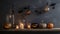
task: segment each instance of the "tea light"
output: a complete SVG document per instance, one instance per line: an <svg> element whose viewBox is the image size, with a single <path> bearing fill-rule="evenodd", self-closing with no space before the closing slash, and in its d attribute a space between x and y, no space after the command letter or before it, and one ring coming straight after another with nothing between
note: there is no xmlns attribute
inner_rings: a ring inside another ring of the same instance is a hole
<svg viewBox="0 0 60 34"><path fill-rule="evenodd" d="M19 29L19 27L20 26L16 25L16 29Z"/></svg>
<svg viewBox="0 0 60 34"><path fill-rule="evenodd" d="M45 23L40 23L40 28L46 28L47 26L47 24Z"/></svg>
<svg viewBox="0 0 60 34"><path fill-rule="evenodd" d="M27 28L30 29L31 27L30 22L28 25L27 23Z"/></svg>

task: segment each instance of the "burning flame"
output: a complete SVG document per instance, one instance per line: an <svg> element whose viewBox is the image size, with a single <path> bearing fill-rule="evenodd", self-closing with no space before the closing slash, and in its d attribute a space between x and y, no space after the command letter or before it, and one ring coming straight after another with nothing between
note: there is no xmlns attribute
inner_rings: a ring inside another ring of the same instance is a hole
<svg viewBox="0 0 60 34"><path fill-rule="evenodd" d="M27 25L28 29L32 28L31 27L30 24Z"/></svg>
<svg viewBox="0 0 60 34"><path fill-rule="evenodd" d="M19 27L20 26L16 25L16 29L19 29Z"/></svg>

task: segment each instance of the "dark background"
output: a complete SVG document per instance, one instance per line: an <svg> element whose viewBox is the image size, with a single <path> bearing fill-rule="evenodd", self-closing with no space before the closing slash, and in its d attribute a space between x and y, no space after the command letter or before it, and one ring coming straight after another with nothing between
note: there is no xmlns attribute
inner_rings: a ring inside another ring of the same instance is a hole
<svg viewBox="0 0 60 34"><path fill-rule="evenodd" d="M6 16L9 12L10 7L13 7L10 5L14 5L14 8L13 9L15 10L15 16L18 16L16 14L17 14L17 12L19 9L21 7L30 5L30 8L33 12L34 13L29 16L28 15L26 19L29 21L34 22L35 22L39 23L42 19L43 20L47 23L51 21L55 24L55 27L59 28L60 26L60 0L0 0L0 29L2 26L2 24L6 22ZM50 7L50 10L49 12L38 16L36 15L35 15L34 11L35 9L33 8L44 7L48 1L49 4L54 3L56 3L55 8L56 9L51 9L53 7ZM50 32L44 32L48 34L50 33L53 34L58 34L60 33L56 33L52 32L54 33ZM37 34L39 33L34 32ZM18 18L19 18L20 17L18 17ZM26 33L27 33L27 32L26 31ZM28 34L29 34L29 33L28 32ZM16 17L16 18L17 18L17 17Z"/></svg>
<svg viewBox="0 0 60 34"><path fill-rule="evenodd" d="M41 20L44 20L47 23L50 22L50 21L54 23L56 28L57 27L57 28L60 27L60 0L0 0L0 28L2 24L6 21L6 15L9 13L9 10L12 7L12 4L14 7L13 8L15 12L15 16L18 16L16 15L17 14L17 12L19 10L19 8L30 5L30 8L33 11L33 14L29 15L29 16L27 16L26 20L30 21L32 23L32 22L36 22L39 23ZM35 15L34 10L35 10L34 8L44 7L48 1L48 4L51 4L51 3L56 3L56 5L55 5L55 9L51 9L52 7L50 7L50 11L47 13L39 15L39 16ZM17 17L16 18L17 18ZM18 17L19 18L19 17Z"/></svg>

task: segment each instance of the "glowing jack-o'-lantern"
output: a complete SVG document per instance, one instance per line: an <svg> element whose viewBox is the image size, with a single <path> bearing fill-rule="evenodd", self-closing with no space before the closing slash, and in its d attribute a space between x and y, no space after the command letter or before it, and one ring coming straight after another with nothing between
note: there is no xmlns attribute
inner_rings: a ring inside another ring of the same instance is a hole
<svg viewBox="0 0 60 34"><path fill-rule="evenodd" d="M54 24L52 23L48 23L47 26L48 29L52 29L54 26Z"/></svg>
<svg viewBox="0 0 60 34"><path fill-rule="evenodd" d="M2 26L6 29L10 29L12 26L12 24L10 23L6 23Z"/></svg>
<svg viewBox="0 0 60 34"><path fill-rule="evenodd" d="M39 28L39 24L37 23L32 23L31 26L32 29L36 29Z"/></svg>

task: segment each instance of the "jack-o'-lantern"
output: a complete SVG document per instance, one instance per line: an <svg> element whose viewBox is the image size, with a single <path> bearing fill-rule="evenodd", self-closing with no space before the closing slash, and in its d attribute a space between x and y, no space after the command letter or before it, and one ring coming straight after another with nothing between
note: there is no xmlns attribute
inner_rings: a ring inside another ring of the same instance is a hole
<svg viewBox="0 0 60 34"><path fill-rule="evenodd" d="M12 26L12 24L10 23L7 23L3 24L3 27L6 29L10 29Z"/></svg>
<svg viewBox="0 0 60 34"><path fill-rule="evenodd" d="M39 28L39 24L37 23L32 23L31 26L32 29L38 29Z"/></svg>

